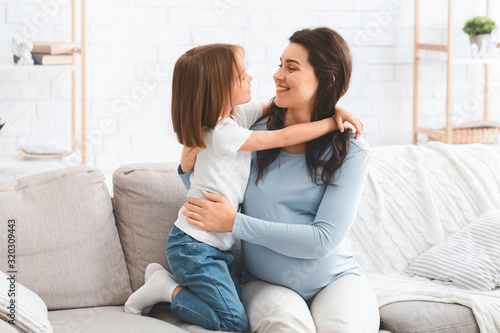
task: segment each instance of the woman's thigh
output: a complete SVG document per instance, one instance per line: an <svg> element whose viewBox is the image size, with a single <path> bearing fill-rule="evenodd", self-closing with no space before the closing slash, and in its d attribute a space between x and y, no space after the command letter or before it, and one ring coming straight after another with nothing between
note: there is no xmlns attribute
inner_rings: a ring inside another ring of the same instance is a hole
<svg viewBox="0 0 500 333"><path fill-rule="evenodd" d="M262 281L253 281L246 284L242 287L241 296L243 304L246 310L252 332L263 333L291 333L295 332L299 333L315 333L316 329L308 307L303 298L291 289L275 285Z"/></svg>
<svg viewBox="0 0 500 333"><path fill-rule="evenodd" d="M351 274L340 277L322 290L315 297L310 308L316 327L318 333L330 333L334 332L351 333L367 333L378 332L379 325L380 321L378 303L374 292L364 276Z"/></svg>

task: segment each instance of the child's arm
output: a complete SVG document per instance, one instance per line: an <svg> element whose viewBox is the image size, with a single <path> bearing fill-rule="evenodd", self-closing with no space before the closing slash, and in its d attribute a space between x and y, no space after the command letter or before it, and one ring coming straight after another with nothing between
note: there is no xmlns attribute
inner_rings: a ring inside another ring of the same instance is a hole
<svg viewBox="0 0 500 333"><path fill-rule="evenodd" d="M357 139L362 133L363 128L363 124L358 118L351 114L345 109L335 105L335 119L339 130L342 132L344 131L344 127L343 123L346 121L353 125L356 130L356 134L355 138ZM267 102L260 102L262 106L263 110L263 117L268 116L270 112L271 108L270 107L271 103Z"/></svg>
<svg viewBox="0 0 500 333"><path fill-rule="evenodd" d="M293 125L279 130L271 131L253 131L250 136L239 149L239 151L255 151L290 146L306 142L320 137L333 131L339 129L333 118L328 118L318 121Z"/></svg>

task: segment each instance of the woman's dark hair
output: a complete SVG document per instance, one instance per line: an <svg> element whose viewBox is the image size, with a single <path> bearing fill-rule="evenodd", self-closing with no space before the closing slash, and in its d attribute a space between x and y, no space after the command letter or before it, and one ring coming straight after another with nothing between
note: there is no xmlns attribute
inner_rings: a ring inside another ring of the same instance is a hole
<svg viewBox="0 0 500 333"><path fill-rule="evenodd" d="M311 29L305 29L297 31L289 38L290 43L296 43L301 45L308 51L308 61L314 69L318 82L318 89L316 93L310 120L315 121L334 116L335 105L348 89L352 70L352 57L347 43L338 33L326 27ZM336 131L323 136L317 139L307 142L306 147L306 163L311 179L318 185L333 185L335 171L340 168L345 159L349 146L351 130L346 128L343 133ZM282 148L276 148L257 152L258 173L256 183L263 177L270 164L276 160ZM267 126L269 130L276 130L284 127L285 114L287 109L278 107L272 98L271 103L271 109Z"/></svg>

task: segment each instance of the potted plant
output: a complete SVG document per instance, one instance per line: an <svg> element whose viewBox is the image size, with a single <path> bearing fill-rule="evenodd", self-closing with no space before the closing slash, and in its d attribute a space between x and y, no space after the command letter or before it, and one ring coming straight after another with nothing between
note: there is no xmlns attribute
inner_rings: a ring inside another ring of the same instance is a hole
<svg viewBox="0 0 500 333"><path fill-rule="evenodd" d="M471 19L466 22L463 28L463 31L468 34L471 44L476 44L480 50L488 51L488 47L491 42L491 32L496 28L496 24L493 20L486 16L479 16Z"/></svg>

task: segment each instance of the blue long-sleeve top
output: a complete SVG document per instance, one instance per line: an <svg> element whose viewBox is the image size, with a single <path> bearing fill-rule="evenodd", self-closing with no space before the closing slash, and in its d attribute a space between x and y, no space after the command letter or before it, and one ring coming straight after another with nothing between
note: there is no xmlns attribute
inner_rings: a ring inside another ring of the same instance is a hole
<svg viewBox="0 0 500 333"><path fill-rule="evenodd" d="M354 259L349 241L346 236L350 229L355 218L370 163L370 149L368 143L362 138L356 140L352 134L351 143L345 161L334 175L335 186L317 185L310 178L305 161L305 154L291 154L281 151L276 161L271 164L263 178L256 185L255 181L257 174L255 154L252 159L252 166L241 212L236 215L232 232L233 237L241 239L245 266L244 273L244 282L259 279L293 289L305 299L310 299L324 287L340 276L347 274L362 274L361 268ZM265 121L255 124L253 130L265 130ZM181 176L186 186L189 187L189 173Z"/></svg>

